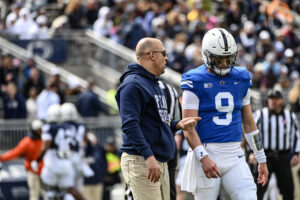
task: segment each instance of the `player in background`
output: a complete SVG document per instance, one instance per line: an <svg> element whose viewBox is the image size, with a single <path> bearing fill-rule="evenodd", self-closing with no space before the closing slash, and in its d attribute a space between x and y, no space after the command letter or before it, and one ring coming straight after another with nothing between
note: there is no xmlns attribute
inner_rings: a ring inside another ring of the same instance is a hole
<svg viewBox="0 0 300 200"><path fill-rule="evenodd" d="M83 196L74 188L74 171L71 160L72 153L71 148L72 134L64 129L59 123L61 118L61 110L59 104L54 104L49 107L47 111L47 116L46 120L47 122L42 128L42 149L39 156L37 160L31 162L32 169L36 168L36 163L43 159L44 163L44 168L42 169L41 178L44 185L45 195L45 200L56 200L60 199L67 200L84 200Z"/></svg>
<svg viewBox="0 0 300 200"><path fill-rule="evenodd" d="M84 138L88 136L87 135L86 127L84 124L77 122L79 118L77 110L74 104L67 102L68 103L64 103L61 107L61 109L62 117L61 115L62 125L65 130L70 132L72 136L71 145L72 154L71 159L73 167L75 171L75 188L80 191L82 189L84 178L83 176L88 177L93 176L94 172L93 171L85 161L84 158L84 151L83 144Z"/></svg>
<svg viewBox="0 0 300 200"><path fill-rule="evenodd" d="M215 200L218 196L221 184L232 200L257 200L256 186L249 168L245 160L244 153L240 145L242 133L244 131L246 140L253 151L259 164L258 167L259 176L257 181L264 186L268 180L268 172L266 164L266 158L262 144L259 131L256 126L252 113L250 103L250 88L251 84L250 75L246 68L238 67L233 67L238 51L237 46L233 37L229 32L221 28L214 28L207 32L204 37L202 43L202 53L204 64L182 75L181 87L183 90L183 118L200 116L202 119L192 131L184 131L184 134L191 148L188 153L183 174L182 189L194 193L195 199Z"/></svg>

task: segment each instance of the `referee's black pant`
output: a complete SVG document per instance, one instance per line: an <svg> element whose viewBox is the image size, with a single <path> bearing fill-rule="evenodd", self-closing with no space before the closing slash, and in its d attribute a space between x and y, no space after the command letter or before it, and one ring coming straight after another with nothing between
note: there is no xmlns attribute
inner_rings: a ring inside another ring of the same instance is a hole
<svg viewBox="0 0 300 200"><path fill-rule="evenodd" d="M271 152L266 151L267 160L267 164L269 173L269 178L270 180L270 175L274 172L276 176L277 181L277 185L280 191L280 193L283 197L283 200L293 200L294 198L294 187L293 180L290 163L290 157L288 152L277 152L269 151ZM263 188L261 184L257 184L257 192L258 200L263 200L263 197L266 190L268 186L268 182ZM256 178L255 180L257 181L258 174L256 174Z"/></svg>

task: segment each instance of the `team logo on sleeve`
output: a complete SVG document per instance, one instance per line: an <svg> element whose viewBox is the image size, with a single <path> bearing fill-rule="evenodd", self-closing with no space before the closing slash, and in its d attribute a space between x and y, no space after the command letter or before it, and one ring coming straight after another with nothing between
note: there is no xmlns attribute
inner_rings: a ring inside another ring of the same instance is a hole
<svg viewBox="0 0 300 200"><path fill-rule="evenodd" d="M204 88L212 88L213 86L213 84L211 83L204 83Z"/></svg>
<svg viewBox="0 0 300 200"><path fill-rule="evenodd" d="M187 80L185 80L181 82L181 86L187 85L188 87L193 88L193 81Z"/></svg>

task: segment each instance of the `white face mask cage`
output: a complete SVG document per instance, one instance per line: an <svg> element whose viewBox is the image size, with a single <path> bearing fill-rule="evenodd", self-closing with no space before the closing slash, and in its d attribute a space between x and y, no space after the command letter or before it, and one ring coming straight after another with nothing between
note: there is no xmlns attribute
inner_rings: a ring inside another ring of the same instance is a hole
<svg viewBox="0 0 300 200"><path fill-rule="evenodd" d="M204 52L204 53L207 58L207 67L211 70L218 75L223 76L227 76L231 71L234 66L235 61L236 59L237 53L227 56L222 56L214 55L210 53L207 51ZM222 59L226 59L226 63L228 64L228 67L224 68L225 67L221 68L219 66Z"/></svg>

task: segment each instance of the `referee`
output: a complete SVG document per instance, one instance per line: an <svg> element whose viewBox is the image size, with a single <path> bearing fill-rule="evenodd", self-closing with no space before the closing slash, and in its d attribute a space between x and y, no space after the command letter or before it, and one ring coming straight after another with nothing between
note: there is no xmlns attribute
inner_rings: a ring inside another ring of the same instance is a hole
<svg viewBox="0 0 300 200"><path fill-rule="evenodd" d="M294 188L291 167L297 165L299 161L300 140L299 125L295 113L292 112L284 108L284 100L281 91L277 90L271 90L268 94L268 107L266 107L261 110L256 111L254 115L258 127L261 132L264 147L267 158L267 162L269 173L269 177L274 172L277 179L277 184L281 194L283 196L283 200L292 200L294 197ZM258 200L262 200L267 187L267 185L263 187L257 183L257 190Z"/></svg>

